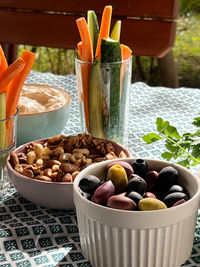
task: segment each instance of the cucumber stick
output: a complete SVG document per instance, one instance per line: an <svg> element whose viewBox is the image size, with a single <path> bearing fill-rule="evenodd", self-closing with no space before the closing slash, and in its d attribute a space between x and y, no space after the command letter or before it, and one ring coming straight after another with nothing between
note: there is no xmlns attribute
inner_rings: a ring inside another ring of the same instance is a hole
<svg viewBox="0 0 200 267"><path fill-rule="evenodd" d="M99 29L99 27L98 22L96 14L93 10L89 10L87 13L87 19L89 31L92 44L93 49L93 53L95 56L97 44L98 41Z"/></svg>
<svg viewBox="0 0 200 267"><path fill-rule="evenodd" d="M121 20L120 20L116 21L116 22L113 27L110 37L112 39L118 41L120 40L121 28Z"/></svg>
<svg viewBox="0 0 200 267"><path fill-rule="evenodd" d="M102 114L102 94L101 77L100 64L98 60L95 65L95 62L92 67L90 72L89 89L89 132L95 137L97 137L102 138L103 136Z"/></svg>
<svg viewBox="0 0 200 267"><path fill-rule="evenodd" d="M103 93L108 98L103 102L107 102L107 106L109 111L109 118L105 120L105 116L103 117L104 133L106 138L113 139L118 132L119 128L120 118L120 82L121 60L121 50L119 41L116 41L112 39L108 38L109 39L102 39L101 46L101 67L102 75L107 72L106 84L104 83Z"/></svg>
<svg viewBox="0 0 200 267"><path fill-rule="evenodd" d="M4 150L2 149L6 148L7 141L6 140L6 121L1 121L0 124L0 150ZM4 120L6 117L6 93L4 92L2 93L0 93L0 120Z"/></svg>

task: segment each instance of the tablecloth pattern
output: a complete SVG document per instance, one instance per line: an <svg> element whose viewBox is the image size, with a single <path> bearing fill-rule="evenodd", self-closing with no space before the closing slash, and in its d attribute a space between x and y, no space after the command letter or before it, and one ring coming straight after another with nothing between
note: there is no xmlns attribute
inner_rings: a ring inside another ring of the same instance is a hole
<svg viewBox="0 0 200 267"><path fill-rule="evenodd" d="M36 205L24 199L14 189L0 202L0 266L5 267L28 267L32 266L51 267L57 266L62 267L92 267L89 261L82 256L75 210L71 212L50 209ZM156 118L161 116L164 120L168 120L181 132L195 130L191 123L194 117L199 115L199 108L200 90L196 89L185 88L173 89L161 87L150 87L140 82L132 84L130 92L130 107L129 122L128 141L127 146L131 152L133 157L148 157L161 159L161 153L165 150L163 141L146 146L141 137L145 134L156 130ZM31 71L26 83L39 83L53 85L65 89L71 96L72 101L69 121L63 133L67 135L76 134L80 132L79 108L76 87L76 80L75 76L71 75L66 76L54 75L50 73L39 73ZM200 212L197 221L193 250L190 257L182 266L193 267L200 266ZM197 167L191 170L197 174Z"/></svg>

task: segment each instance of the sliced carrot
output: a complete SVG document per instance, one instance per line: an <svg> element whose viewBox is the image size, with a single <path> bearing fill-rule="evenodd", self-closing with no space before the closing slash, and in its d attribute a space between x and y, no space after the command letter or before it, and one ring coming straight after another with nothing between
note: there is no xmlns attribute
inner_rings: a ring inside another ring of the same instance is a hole
<svg viewBox="0 0 200 267"><path fill-rule="evenodd" d="M76 21L81 38L82 46L82 48L79 44L81 51L81 60L85 62L93 62L93 55L92 44L91 40L87 23L84 17L82 17L76 20ZM84 63L81 66L81 76L82 81L83 93L82 98L83 96L84 109L86 125L87 130L89 131L89 108L88 104L89 84L89 71L90 67L88 64Z"/></svg>
<svg viewBox="0 0 200 267"><path fill-rule="evenodd" d="M121 54L122 60L127 60L131 57L132 51L128 46L121 44L120 43L121 50Z"/></svg>
<svg viewBox="0 0 200 267"><path fill-rule="evenodd" d="M78 59L82 59L82 42L81 41L77 44L78 54L80 58Z"/></svg>
<svg viewBox="0 0 200 267"><path fill-rule="evenodd" d="M22 70L25 65L24 60L22 58L18 58L18 59L3 71L0 75L0 93L3 92L5 92L7 87L14 77Z"/></svg>
<svg viewBox="0 0 200 267"><path fill-rule="evenodd" d="M24 50L21 55L21 59L25 62L25 65L21 72L20 72L14 77L12 82L11 82L7 91L6 103L7 109L7 117L9 117L15 113L19 100L20 95L22 88L23 85L34 63L35 59L35 54L31 52Z"/></svg>
<svg viewBox="0 0 200 267"><path fill-rule="evenodd" d="M87 23L84 17L82 17L76 20L76 21L81 38L82 44L82 60L88 62L93 62L93 57L92 44L91 40Z"/></svg>
<svg viewBox="0 0 200 267"><path fill-rule="evenodd" d="M6 58L4 54L4 52L0 44L0 74L6 69L8 65L7 62Z"/></svg>
<svg viewBox="0 0 200 267"><path fill-rule="evenodd" d="M100 57L101 53L101 40L104 38L108 39L107 38L109 37L110 29L111 20L112 14L112 6L110 5L105 7L103 11L101 23L99 35L97 45L95 56L96 57Z"/></svg>

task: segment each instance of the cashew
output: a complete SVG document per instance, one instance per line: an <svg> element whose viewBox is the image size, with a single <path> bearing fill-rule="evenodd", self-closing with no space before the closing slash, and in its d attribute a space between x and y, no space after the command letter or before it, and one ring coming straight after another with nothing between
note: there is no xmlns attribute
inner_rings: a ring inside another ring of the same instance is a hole
<svg viewBox="0 0 200 267"><path fill-rule="evenodd" d="M52 166L52 172L57 172L59 169L59 165L55 164Z"/></svg>
<svg viewBox="0 0 200 267"><path fill-rule="evenodd" d="M74 158L77 159L81 159L83 156L83 154L81 153L73 153Z"/></svg>
<svg viewBox="0 0 200 267"><path fill-rule="evenodd" d="M50 168L48 168L44 170L43 174L46 176L51 177L52 173L52 169Z"/></svg>
<svg viewBox="0 0 200 267"><path fill-rule="evenodd" d="M42 151L42 155L52 155L53 152L47 147L44 147Z"/></svg>
<svg viewBox="0 0 200 267"><path fill-rule="evenodd" d="M60 162L65 161L67 161L71 159L69 158L73 155L69 153L64 153L59 156L59 160Z"/></svg>

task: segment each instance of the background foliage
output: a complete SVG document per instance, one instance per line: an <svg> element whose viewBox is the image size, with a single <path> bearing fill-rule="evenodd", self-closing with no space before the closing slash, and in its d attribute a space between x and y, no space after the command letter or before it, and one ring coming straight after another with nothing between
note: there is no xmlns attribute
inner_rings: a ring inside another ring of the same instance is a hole
<svg viewBox="0 0 200 267"><path fill-rule="evenodd" d="M173 51L178 73L180 87L187 87L200 88L200 0L180 0L180 5L179 18L177 24L176 42ZM33 50L37 56L33 69L42 72L51 72L55 74L59 74L66 75L75 73L74 60L74 51L70 50L47 48L41 47L37 48L28 46L24 47L29 50ZM133 82L142 81L150 85L156 86L160 84L159 71L156 59L145 57L134 57L133 62ZM24 46L20 46L19 52L20 54Z"/></svg>

